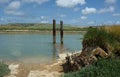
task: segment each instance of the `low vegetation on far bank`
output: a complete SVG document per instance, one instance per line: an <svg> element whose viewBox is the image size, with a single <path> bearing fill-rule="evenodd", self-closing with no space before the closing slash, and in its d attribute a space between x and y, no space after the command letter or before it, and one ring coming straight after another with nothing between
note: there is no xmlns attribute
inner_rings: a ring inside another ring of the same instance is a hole
<svg viewBox="0 0 120 77"><path fill-rule="evenodd" d="M33 24L35 23L31 24L27 24L23 23L24 24L5 24L0 26L0 30L34 30L47 31L52 31L53 26L51 25L53 24ZM87 27L82 28L84 27L78 27L67 25L63 25L64 27L64 31L86 31L87 29ZM59 30L60 29L60 25L58 24L56 24L56 30Z"/></svg>
<svg viewBox="0 0 120 77"><path fill-rule="evenodd" d="M83 67L76 72L71 72L64 74L64 76L62 77L119 77L120 75L119 70L120 72L120 26L103 26L101 27L90 27L87 32L84 36L83 41L82 43L83 47L81 55L85 57L85 56L90 58L87 59L91 58L91 53L94 52L92 51L98 47L104 50L107 54L107 58L103 58L101 55L103 54L98 53L94 56L98 59L92 64L86 65L87 66ZM80 59L76 60L79 61L79 60ZM98 51L100 52L99 49Z"/></svg>

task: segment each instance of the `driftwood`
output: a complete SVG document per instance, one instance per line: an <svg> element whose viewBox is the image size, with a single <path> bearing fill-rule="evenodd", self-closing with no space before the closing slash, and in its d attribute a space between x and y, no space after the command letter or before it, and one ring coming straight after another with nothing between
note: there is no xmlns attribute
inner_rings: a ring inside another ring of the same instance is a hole
<svg viewBox="0 0 120 77"><path fill-rule="evenodd" d="M90 65L96 62L97 59L95 58L97 58L96 55L101 57L102 58L106 58L108 54L103 50L102 49L98 47L98 48L93 49L89 55L90 56L86 56L81 54L80 55L74 54L70 56L68 55L67 54L66 61L63 65L63 68L65 73L79 70L83 67Z"/></svg>

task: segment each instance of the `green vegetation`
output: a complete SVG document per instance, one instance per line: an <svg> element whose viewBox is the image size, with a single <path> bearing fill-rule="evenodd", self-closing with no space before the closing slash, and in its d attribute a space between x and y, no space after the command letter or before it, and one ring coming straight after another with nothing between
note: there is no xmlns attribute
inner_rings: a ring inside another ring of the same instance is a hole
<svg viewBox="0 0 120 77"><path fill-rule="evenodd" d="M119 73L120 69L120 26L101 26L103 27L94 28L96 27L92 28L94 27L89 28L87 32L84 36L82 44L83 44L83 51L85 50L87 50L87 52L85 51L85 54L88 54L92 51L89 49L99 47L101 48L109 54L109 58L107 59L98 59L98 61L91 65L84 67L80 70L76 72L71 72L64 75L63 77L119 77L120 75L120 71Z"/></svg>
<svg viewBox="0 0 120 77"><path fill-rule="evenodd" d="M115 40L108 32L101 28L91 28L87 30L89 31L85 34L83 42L83 47L86 47L84 46L89 47L97 47L98 46L105 50L107 53L109 50L109 45L111 45L114 41L112 40Z"/></svg>
<svg viewBox="0 0 120 77"><path fill-rule="evenodd" d="M83 42L83 47L95 47L99 46L100 47L104 50L110 55L113 57L117 55L120 55L120 49L119 45L120 47L120 42L119 37L120 39L119 35L120 37L120 33L117 34L112 31L112 32L105 29L107 28L104 27L100 27L102 28L91 28L87 30L89 31L85 34ZM114 30L114 28L111 29Z"/></svg>
<svg viewBox="0 0 120 77"><path fill-rule="evenodd" d="M0 26L0 30L34 30L47 31L51 31L53 27L52 24L33 24L35 23L31 24L24 24L26 23L21 24L17 23L18 24L8 24L2 25ZM68 25L64 25L64 31L86 31L87 29L88 28L75 27ZM60 27L57 23L56 28L58 31Z"/></svg>
<svg viewBox="0 0 120 77"><path fill-rule="evenodd" d="M2 77L8 74L9 74L10 70L9 71L8 65L4 64L5 63L0 63L0 77Z"/></svg>
<svg viewBox="0 0 120 77"><path fill-rule="evenodd" d="M116 38L118 42L119 41L120 43L120 25L114 25L116 26L105 27L105 31L106 30Z"/></svg>
<svg viewBox="0 0 120 77"><path fill-rule="evenodd" d="M120 60L118 59L100 59L99 61L94 64L81 69L82 70L80 70L76 72L68 73L63 76L66 77L119 77L120 75Z"/></svg>

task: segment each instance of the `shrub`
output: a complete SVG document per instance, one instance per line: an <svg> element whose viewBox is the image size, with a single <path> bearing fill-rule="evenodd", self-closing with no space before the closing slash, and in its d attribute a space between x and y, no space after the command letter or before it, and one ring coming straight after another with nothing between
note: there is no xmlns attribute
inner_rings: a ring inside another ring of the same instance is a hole
<svg viewBox="0 0 120 77"><path fill-rule="evenodd" d="M2 77L8 74L9 74L10 70L9 71L8 65L4 64L5 63L0 63L0 77Z"/></svg>
<svg viewBox="0 0 120 77"><path fill-rule="evenodd" d="M108 33L112 35L112 37L116 38L115 39L114 43L113 44L113 48L114 48L112 52L115 56L119 56L120 58L120 26L119 25L116 25L112 26L106 26L105 29Z"/></svg>
<svg viewBox="0 0 120 77"><path fill-rule="evenodd" d="M108 58L110 59L101 59L97 62L94 64L90 66L88 66L84 68L83 68L77 72L68 73L63 76L65 77L119 77L120 75L119 70L120 72L120 65L119 67L120 63L120 60L118 59L114 59Z"/></svg>
<svg viewBox="0 0 120 77"><path fill-rule="evenodd" d="M86 48L87 49L87 47L93 47L94 48L98 46L108 53L110 54L111 52L111 56L116 57L116 56L120 56L120 46L119 48L120 44L120 26L119 28L115 26L111 26L113 27L107 27L93 28L89 28L88 31L84 36L83 43L82 41L83 47L83 52ZM89 49L87 50L89 51L91 50ZM119 29L116 29L117 28Z"/></svg>
<svg viewBox="0 0 120 77"><path fill-rule="evenodd" d="M88 31L84 36L83 43L82 41L83 47L83 52L85 48L86 50L86 47L93 47L94 48L98 46L100 47L108 53L108 51L109 51L111 47L110 48L111 44L113 44L114 39L115 40L112 36L113 35L111 35L105 30L101 28L89 28Z"/></svg>

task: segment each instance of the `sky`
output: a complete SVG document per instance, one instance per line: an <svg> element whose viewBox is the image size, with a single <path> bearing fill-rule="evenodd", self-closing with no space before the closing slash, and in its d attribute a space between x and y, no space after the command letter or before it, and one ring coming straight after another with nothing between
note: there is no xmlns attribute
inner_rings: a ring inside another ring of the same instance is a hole
<svg viewBox="0 0 120 77"><path fill-rule="evenodd" d="M120 24L120 0L0 0L0 24L9 23L52 23L52 20L55 19L58 24L61 19L64 23L64 24L68 24L81 26L92 25L97 25L110 24L108 25L116 24Z"/></svg>

